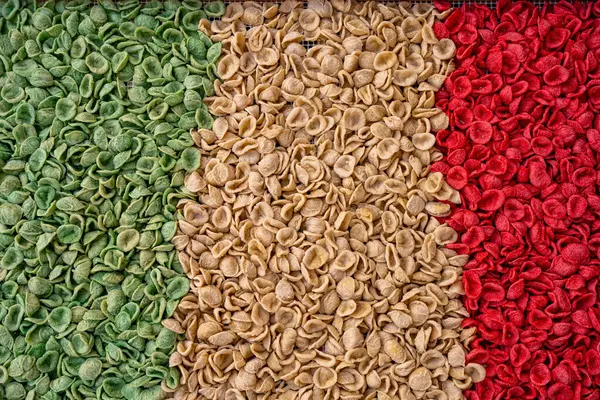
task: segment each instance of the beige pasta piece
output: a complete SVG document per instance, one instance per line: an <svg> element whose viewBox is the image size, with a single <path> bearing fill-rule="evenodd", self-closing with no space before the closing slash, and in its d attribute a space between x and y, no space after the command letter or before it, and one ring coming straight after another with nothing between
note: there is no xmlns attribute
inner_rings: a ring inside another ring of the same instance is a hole
<svg viewBox="0 0 600 400"><path fill-rule="evenodd" d="M438 172L431 172L430 165L442 157L436 146L436 132L448 128L448 117L435 106L435 94L451 71L456 47L449 39L436 39L432 25L447 15L428 4L361 2L346 0L286 0L280 3L246 2L229 3L221 21L200 21L199 30L222 45L223 56L217 63L215 93L204 101L215 117L212 129L192 130L192 137L201 154L200 168L185 177L186 186L195 197L180 200L178 230L172 242L179 252L179 261L191 280L191 290L164 326L183 336L169 362L181 372L180 387L168 395L179 400L208 400L419 399L460 400L465 389L485 378L484 367L466 362L467 346L473 341L475 330L460 327L468 313L460 301L462 268L468 259L445 246L457 241L457 233L441 221L461 199Z"/></svg>
<svg viewBox="0 0 600 400"><path fill-rule="evenodd" d="M353 156L349 155L343 155L338 157L333 167L333 171L341 178L349 178L353 174L356 164L356 160Z"/></svg>
<svg viewBox="0 0 600 400"><path fill-rule="evenodd" d="M343 115L342 122L342 126L348 130L357 131L362 128L365 127L366 123L365 113L361 108L351 107L346 110Z"/></svg>
<svg viewBox="0 0 600 400"><path fill-rule="evenodd" d="M398 60L396 53L389 51L382 51L377 53L373 61L373 66L376 71L382 71L389 70L397 64Z"/></svg>
<svg viewBox="0 0 600 400"><path fill-rule="evenodd" d="M234 54L228 54L221 59L218 64L218 68L217 70L220 78L224 80L232 78L238 71L240 67L240 61L238 57Z"/></svg>
<svg viewBox="0 0 600 400"><path fill-rule="evenodd" d="M449 39L441 39L437 44L433 45L432 49L434 56L441 60L448 60L454 57L456 51L456 47L453 41Z"/></svg>

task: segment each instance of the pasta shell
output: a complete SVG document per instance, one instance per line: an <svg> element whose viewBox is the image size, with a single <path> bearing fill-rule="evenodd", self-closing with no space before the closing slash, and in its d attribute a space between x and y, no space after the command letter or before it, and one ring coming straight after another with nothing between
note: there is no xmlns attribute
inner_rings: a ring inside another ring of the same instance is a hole
<svg viewBox="0 0 600 400"><path fill-rule="evenodd" d="M394 67L398 61L396 54L390 51L382 51L377 53L375 57L373 62L373 66L376 71L382 71L390 69Z"/></svg>
<svg viewBox="0 0 600 400"><path fill-rule="evenodd" d="M404 349L397 340L393 339L384 340L383 345L383 350L394 362L399 363L403 363L406 359L406 354Z"/></svg>
<svg viewBox="0 0 600 400"><path fill-rule="evenodd" d="M232 218L232 213L229 207L225 206L220 206L213 214L212 219L212 223L216 228L220 229L224 229L228 228L231 222Z"/></svg>
<svg viewBox="0 0 600 400"><path fill-rule="evenodd" d="M335 314L341 317L346 317L350 315L355 312L357 308L357 303L353 300L342 300L338 306Z"/></svg>
<svg viewBox="0 0 600 400"><path fill-rule="evenodd" d="M334 77L339 73L343 66L342 61L339 57L332 55L326 55L321 62L320 67L322 73L329 76Z"/></svg>
<svg viewBox="0 0 600 400"><path fill-rule="evenodd" d="M432 379L430 371L422 367L420 367L411 372L409 376L408 381L410 388L416 391L424 391L431 387L432 383Z"/></svg>
<svg viewBox="0 0 600 400"><path fill-rule="evenodd" d="M413 323L413 325L417 326L421 325L426 322L429 316L429 309L426 304L420 301L413 301L409 306L411 316Z"/></svg>
<svg viewBox="0 0 600 400"><path fill-rule="evenodd" d="M250 73L254 71L257 67L258 63L253 53L246 52L241 55L239 61L240 59L239 69L245 73Z"/></svg>
<svg viewBox="0 0 600 400"><path fill-rule="evenodd" d="M208 222L209 217L208 213L204 207L199 204L195 203L188 203L184 208L184 216L187 222L188 222L195 226L200 226L207 222Z"/></svg>
<svg viewBox="0 0 600 400"><path fill-rule="evenodd" d="M393 84L403 87L410 87L414 85L417 81L418 77L418 72L408 69L403 70L398 70L394 71L393 76Z"/></svg>
<svg viewBox="0 0 600 400"><path fill-rule="evenodd" d="M276 287L275 291L277 298L284 302L288 302L294 299L295 294L293 286L290 282L284 279L279 282Z"/></svg>
<svg viewBox="0 0 600 400"><path fill-rule="evenodd" d="M279 157L276 153L271 153L264 156L258 165L258 169L261 175L265 177L271 176L271 175L275 174L279 167L280 161Z"/></svg>
<svg viewBox="0 0 600 400"><path fill-rule="evenodd" d="M221 347L229 345L233 343L237 339L237 335L230 331L216 333L208 338L208 342L214 346Z"/></svg>
<svg viewBox="0 0 600 400"><path fill-rule="evenodd" d="M327 389L334 386L336 384L338 376L335 370L331 368L319 367L314 373L313 378L313 382L316 387L320 389Z"/></svg>
<svg viewBox="0 0 600 400"><path fill-rule="evenodd" d="M293 77L289 77L284 80L282 84L282 90L286 93L293 95L300 95L304 92L305 88L305 87L301 80L297 79Z"/></svg>
<svg viewBox="0 0 600 400"><path fill-rule="evenodd" d="M199 296L202 301L210 307L213 308L218 307L222 302L222 296L220 291L214 286L210 285L210 286L201 287L198 291Z"/></svg>
<svg viewBox="0 0 600 400"><path fill-rule="evenodd" d="M412 139L413 145L418 149L424 151L431 149L435 144L435 140L436 142L435 136L429 133L418 133L414 135L413 134Z"/></svg>
<svg viewBox="0 0 600 400"><path fill-rule="evenodd" d="M378 37L382 37L388 48L394 48L398 42L398 34L396 29L394 25L389 21L384 21L377 26Z"/></svg>
<svg viewBox="0 0 600 400"><path fill-rule="evenodd" d="M333 169L336 174L341 178L347 178L352 176L356 164L356 160L353 156L347 155L343 155L338 158L334 165Z"/></svg>
<svg viewBox="0 0 600 400"><path fill-rule="evenodd" d="M396 234L395 241L398 252L401 257L407 257L411 255L415 247L415 243L414 239L412 235L408 230L404 229Z"/></svg>
<svg viewBox="0 0 600 400"><path fill-rule="evenodd" d="M447 226L440 226L435 229L434 234L435 240L438 245L444 245L449 243L453 243L457 240L458 236L455 230Z"/></svg>
<svg viewBox="0 0 600 400"><path fill-rule="evenodd" d="M254 58L256 62L259 66L268 67L275 65L279 60L279 55L274 49L265 47L261 49L261 50L254 54Z"/></svg>
<svg viewBox="0 0 600 400"><path fill-rule="evenodd" d="M356 131L362 128L366 125L366 120L365 116L364 111L358 108L351 107L346 110L343 115L342 121L342 125L347 129L352 131Z"/></svg>
<svg viewBox="0 0 600 400"><path fill-rule="evenodd" d="M470 377L473 382L476 383L480 382L484 380L486 375L486 371L484 367L478 364L470 363L466 365L465 370L465 374Z"/></svg>
<svg viewBox="0 0 600 400"><path fill-rule="evenodd" d="M326 130L328 126L327 120L321 115L315 115L308 121L305 130L309 135L316 136L320 134Z"/></svg>
<svg viewBox="0 0 600 400"><path fill-rule="evenodd" d="M419 37L423 27L417 18L413 17L406 17L402 22L400 26L403 34L409 39L416 39L420 41Z"/></svg>
<svg viewBox="0 0 600 400"><path fill-rule="evenodd" d="M446 362L446 358L444 356L440 351L436 350L428 350L421 355L421 362L424 367L430 370L433 370L444 366Z"/></svg>
<svg viewBox="0 0 600 400"><path fill-rule="evenodd" d="M203 324L198 325L197 334L198 338L205 340L208 340L208 338L220 332L221 332L221 328L218 323L214 322L210 321L212 322L201 323Z"/></svg>
<svg viewBox="0 0 600 400"><path fill-rule="evenodd" d="M444 217L450 215L451 211L451 207L449 204L438 202L429 202L425 204L425 209L427 212L429 214L436 217Z"/></svg>
<svg viewBox="0 0 600 400"><path fill-rule="evenodd" d="M318 14L314 11L310 9L304 9L300 14L298 21L300 27L306 31L315 31L319 26L320 22L320 18Z"/></svg>
<svg viewBox="0 0 600 400"><path fill-rule="evenodd" d="M355 392L360 390L364 387L365 383L365 379L363 375L359 373L356 369L350 368L345 368L338 372L338 376L337 383L343 386L346 390Z"/></svg>
<svg viewBox="0 0 600 400"><path fill-rule="evenodd" d="M230 54L225 56L219 61L217 71L220 78L224 80L229 79L236 74L240 67L240 60L235 54Z"/></svg>
<svg viewBox="0 0 600 400"><path fill-rule="evenodd" d="M330 291L323 297L322 302L322 312L326 314L333 314L341 303L339 296L336 291Z"/></svg>
<svg viewBox="0 0 600 400"><path fill-rule="evenodd" d="M406 58L405 65L408 70L413 72L417 74L419 74L423 72L425 68L425 62L423 58L420 54L414 53L413 53Z"/></svg>
<svg viewBox="0 0 600 400"><path fill-rule="evenodd" d="M226 6L226 7L225 11L221 18L223 22L231 22L241 18L244 13L244 8L242 4L243 3L231 3Z"/></svg>
<svg viewBox="0 0 600 400"><path fill-rule="evenodd" d="M370 69L362 69L357 71L351 76L353 77L354 87L359 88L360 88L373 82L373 79L375 75L374 71Z"/></svg>
<svg viewBox="0 0 600 400"><path fill-rule="evenodd" d="M464 350L461 346L455 345L448 351L448 356L447 354L449 365L452 367L464 367L465 365L465 352Z"/></svg>
<svg viewBox="0 0 600 400"><path fill-rule="evenodd" d="M354 327L347 330L343 332L342 338L342 342L346 350L357 348L362 345L363 341L363 335L358 328Z"/></svg>
<svg viewBox="0 0 600 400"><path fill-rule="evenodd" d="M456 52L456 47L453 41L449 39L441 39L438 43L433 45L432 50L434 56L439 59L443 61L449 60L449 59L453 58Z"/></svg>
<svg viewBox="0 0 600 400"><path fill-rule="evenodd" d="M200 268L209 269L207 270L215 269L219 267L219 262L217 258L213 257L211 253L209 252L206 252L202 253L199 259L199 264Z"/></svg>
<svg viewBox="0 0 600 400"><path fill-rule="evenodd" d="M386 45L382 39L377 36L373 35L372 35L367 38L367 39L365 43L365 47L366 51L377 53L382 52L386 49Z"/></svg>
<svg viewBox="0 0 600 400"><path fill-rule="evenodd" d="M240 270L240 266L238 261L235 257L231 256L224 256L220 261L218 265L219 270L222 272L225 277L234 277L238 275Z"/></svg>
<svg viewBox="0 0 600 400"><path fill-rule="evenodd" d="M356 18L354 19L348 19L344 21L344 25L347 30L353 35L358 36L363 36L369 34L369 29L365 22L360 19Z"/></svg>
<svg viewBox="0 0 600 400"><path fill-rule="evenodd" d="M263 13L261 8L253 6L245 6L243 13L240 19L245 25L252 26L258 26L263 24L264 20Z"/></svg>
<svg viewBox="0 0 600 400"><path fill-rule="evenodd" d="M355 291L355 280L350 277L344 277L336 286L336 291L339 295L342 300L349 300L354 297Z"/></svg>
<svg viewBox="0 0 600 400"><path fill-rule="evenodd" d="M239 135L242 137L251 137L254 133L257 127L257 121L255 117L251 115L249 115L241 120L239 123L238 127Z"/></svg>
<svg viewBox="0 0 600 400"><path fill-rule="evenodd" d="M324 265L328 260L329 256L326 250L322 247L317 245L312 245L305 253L302 262L308 269L317 269Z"/></svg>
<svg viewBox="0 0 600 400"><path fill-rule="evenodd" d="M377 156L381 159L387 160L397 155L400 150L399 142L395 139L389 138L385 138L378 143L377 148Z"/></svg>
<svg viewBox="0 0 600 400"><path fill-rule="evenodd" d="M283 354L288 355L292 352L297 338L297 333L294 329L288 328L283 332L281 340L282 352Z"/></svg>
<svg viewBox="0 0 600 400"><path fill-rule="evenodd" d="M296 107L289 114L286 119L286 125L291 128L296 128L296 129L305 127L308 122L309 118L308 112L304 108Z"/></svg>
<svg viewBox="0 0 600 400"><path fill-rule="evenodd" d="M334 268L341 271L345 271L355 266L358 261L358 257L352 251L348 250L344 250L339 253L334 262L332 266Z"/></svg>
<svg viewBox="0 0 600 400"><path fill-rule="evenodd" d="M381 378L380 377L376 371L371 371L366 377L366 382L369 387L375 389L380 387L382 382Z"/></svg>

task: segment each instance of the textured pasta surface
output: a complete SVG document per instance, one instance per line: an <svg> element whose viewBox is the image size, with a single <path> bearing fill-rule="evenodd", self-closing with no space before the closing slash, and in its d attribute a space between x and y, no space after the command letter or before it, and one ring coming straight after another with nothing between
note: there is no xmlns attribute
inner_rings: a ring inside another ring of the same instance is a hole
<svg viewBox="0 0 600 400"><path fill-rule="evenodd" d="M179 370L168 366L169 357L175 348L177 334L162 326L160 321L171 316L190 288L171 241L176 233L177 201L190 196L183 187L185 173L200 167L200 154L189 132L192 127L210 126L212 119L201 98L214 94L215 62L219 57L221 48L197 30L200 19L223 14L223 3L173 2L103 1L101 5L83 1L51 1L43 3L13 0L0 2L0 399L14 400L103 399L153 400L166 397L162 386L173 389L180 380Z"/></svg>
<svg viewBox="0 0 600 400"><path fill-rule="evenodd" d="M228 4L222 19L201 22L200 30L222 46L223 56L218 63L215 96L205 99L215 119L212 128L195 130L191 135L202 155L200 168L186 177L186 186L199 200L181 200L184 217L173 240L192 288L168 323L176 332L186 335L169 361L182 372L182 385L173 395L179 399L257 398L300 399L342 398L357 399L462 399L462 391L485 376L482 366L465 363L465 348L473 338L474 330L460 328L466 312L461 302L461 268L468 259L445 247L457 239L456 231L436 219L447 217L459 197L439 173L430 173L430 164L443 156L435 147L435 133L448 127L448 117L434 106L435 94L453 68L454 42L435 38L433 25L447 15L428 4L383 5L375 2L309 1L305 7L300 3L287 1L280 4L246 2ZM316 43L307 50L303 44L307 41Z"/></svg>
<svg viewBox="0 0 600 400"><path fill-rule="evenodd" d="M188 0L0 0L0 400L600 400L600 308L598 304L600 204L600 2L483 0L379 1L337 0L212 1Z"/></svg>
<svg viewBox="0 0 600 400"><path fill-rule="evenodd" d="M598 196L600 152L600 78L599 2L572 3L563 1L556 5L539 8L527 2L503 2L494 10L481 6L465 6L453 11L437 31L457 42L456 68L438 95L438 104L450 117L450 129L437 133L438 144L446 157L431 168L444 174L450 185L460 191L463 202L447 222L458 231L460 239L452 248L470 257L463 278L465 290L464 303L471 316L464 324L477 328L477 338L467 359L486 366L487 378L466 393L469 399L517 399L591 400L600 398L600 310L598 300L599 231L600 200Z"/></svg>

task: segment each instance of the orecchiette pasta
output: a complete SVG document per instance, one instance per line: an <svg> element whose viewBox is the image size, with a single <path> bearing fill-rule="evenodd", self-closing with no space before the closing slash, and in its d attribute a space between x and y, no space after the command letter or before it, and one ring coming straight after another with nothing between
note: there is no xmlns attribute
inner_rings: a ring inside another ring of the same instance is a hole
<svg viewBox="0 0 600 400"><path fill-rule="evenodd" d="M251 2L228 4L222 21L200 21L200 31L221 44L225 55L216 68L221 77L207 103L210 111L218 116L211 129L197 129L192 135L201 155L199 168L188 176L186 186L200 198L198 203L185 199L180 204L184 218L175 237L181 263L191 280L192 292L186 297L167 326L186 333L170 363L182 372L181 387L173 393L177 399L261 399L306 400L332 398L365 399L459 399L463 390L484 377L484 368L465 362L465 348L473 338L473 330L461 330L461 321L467 314L459 299L462 292L461 270L467 259L444 246L457 240L456 232L434 217L445 217L459 197L439 173L431 173L428 167L442 156L435 146L435 132L447 128L448 118L434 106L434 93L452 70L453 43L435 38L432 26L446 15L429 5L358 3L347 0L309 0L306 8L298 1L287 0L280 4ZM315 46L304 48L304 41L316 41Z"/></svg>

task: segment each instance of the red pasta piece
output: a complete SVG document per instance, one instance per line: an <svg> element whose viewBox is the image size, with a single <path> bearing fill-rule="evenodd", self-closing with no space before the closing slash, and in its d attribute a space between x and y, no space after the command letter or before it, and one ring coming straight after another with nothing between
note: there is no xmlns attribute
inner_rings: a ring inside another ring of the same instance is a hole
<svg viewBox="0 0 600 400"><path fill-rule="evenodd" d="M466 107L459 107L454 111L453 116L454 123L457 127L461 129L465 129L473 122L474 116L473 111Z"/></svg>
<svg viewBox="0 0 600 400"><path fill-rule="evenodd" d="M493 130L492 126L489 122L485 121L474 121L470 126L467 131L470 139L473 143L481 144L485 144L491 140L493 134Z"/></svg>
<svg viewBox="0 0 600 400"><path fill-rule="evenodd" d="M440 11L445 11L451 8L451 4L449 1L445 0L434 0L433 3L435 7L436 8Z"/></svg>
<svg viewBox="0 0 600 400"><path fill-rule="evenodd" d="M561 250L561 254L566 261L576 264L580 265L586 263L589 259L590 253L588 248L586 245L579 243L570 243Z"/></svg>
<svg viewBox="0 0 600 400"><path fill-rule="evenodd" d="M511 300L515 300L522 296L525 292L525 283L524 279L519 279L509 287L509 289L507 293L507 299Z"/></svg>
<svg viewBox="0 0 600 400"><path fill-rule="evenodd" d="M463 277L463 282L465 290L470 298L477 298L481 295L482 285L480 279L474 271L466 271Z"/></svg>
<svg viewBox="0 0 600 400"><path fill-rule="evenodd" d="M535 162L530 165L529 170L529 179L532 185L537 188L541 188L546 187L550 184L552 179L546 170L546 166L541 163Z"/></svg>
<svg viewBox="0 0 600 400"><path fill-rule="evenodd" d="M486 65L488 70L493 73L499 73L502 71L503 63L503 57L501 52L497 51L491 53L489 53L486 59Z"/></svg>
<svg viewBox="0 0 600 400"><path fill-rule="evenodd" d="M450 34L445 24L439 22L435 22L433 26L433 31L435 35L438 40L449 38Z"/></svg>
<svg viewBox="0 0 600 400"><path fill-rule="evenodd" d="M458 42L459 42L463 44L470 44L474 43L477 39L478 34L477 30L475 26L468 24L470 25L465 25L458 31L457 38Z"/></svg>
<svg viewBox="0 0 600 400"><path fill-rule="evenodd" d="M485 301L492 302L499 302L504 300L505 296L505 292L502 286L498 284L492 283L485 283L482 288L482 297Z"/></svg>
<svg viewBox="0 0 600 400"><path fill-rule="evenodd" d="M497 175L502 175L507 172L508 166L508 161L504 156L500 155L496 155L490 158L486 164L486 171L492 174Z"/></svg>
<svg viewBox="0 0 600 400"><path fill-rule="evenodd" d="M487 79L475 79L471 81L472 88L472 92L476 94L489 94L493 92L493 86L491 81Z"/></svg>
<svg viewBox="0 0 600 400"><path fill-rule="evenodd" d="M572 195L569 199L567 203L567 213L570 218L573 219L581 218L584 214L587 208L587 200L583 197L579 195Z"/></svg>
<svg viewBox="0 0 600 400"><path fill-rule="evenodd" d="M569 72L564 66L556 65L545 72L543 76L545 83L551 86L559 85L565 82L569 79Z"/></svg>
<svg viewBox="0 0 600 400"><path fill-rule="evenodd" d="M527 347L522 344L515 344L510 350L510 356L511 364L515 367L520 367L531 359L531 353Z"/></svg>
<svg viewBox="0 0 600 400"><path fill-rule="evenodd" d="M486 211L494 211L500 209L504 203L505 197L504 193L502 191L494 189L486 191L482 193L481 198L479 201L479 208Z"/></svg>
<svg viewBox="0 0 600 400"><path fill-rule="evenodd" d="M538 136L533 138L531 142L531 147L533 152L538 155L543 157L547 157L552 153L553 149L553 145L551 141L548 137L542 136Z"/></svg>
<svg viewBox="0 0 600 400"><path fill-rule="evenodd" d="M550 382L551 378L551 371L546 365L542 364L537 364L531 368L530 375L531 383L537 386L543 386Z"/></svg>
<svg viewBox="0 0 600 400"><path fill-rule="evenodd" d="M468 178L468 174L466 170L461 166L454 166L447 171L446 181L447 181L449 185L456 189L461 189L467 184Z"/></svg>
<svg viewBox="0 0 600 400"><path fill-rule="evenodd" d="M571 180L576 186L583 187L594 185L596 180L596 172L594 169L587 167L582 167L574 171L572 177L571 175Z"/></svg>
<svg viewBox="0 0 600 400"><path fill-rule="evenodd" d="M472 90L472 86L470 81L468 77L464 76L461 76L456 78L453 82L454 90L454 96L461 99L465 98L469 96Z"/></svg>
<svg viewBox="0 0 600 400"><path fill-rule="evenodd" d="M505 74L515 74L520 67L520 64L517 57L513 52L505 51L501 53L502 72Z"/></svg>
<svg viewBox="0 0 600 400"><path fill-rule="evenodd" d="M556 28L549 31L545 38L545 46L551 50L555 50L559 49L565 45L570 35L569 30L561 28Z"/></svg>
<svg viewBox="0 0 600 400"><path fill-rule="evenodd" d="M466 245L471 248L477 247L485 238L484 232L482 228L478 226L473 226L468 229L462 236L461 241Z"/></svg>
<svg viewBox="0 0 600 400"><path fill-rule="evenodd" d="M463 9L458 9L451 13L445 21L445 24L449 32L453 34L459 31L465 22L465 13Z"/></svg>
<svg viewBox="0 0 600 400"><path fill-rule="evenodd" d="M591 350L586 353L586 361L585 359L587 369L588 369L589 374L593 376L600 375L600 355L599 351Z"/></svg>

